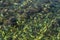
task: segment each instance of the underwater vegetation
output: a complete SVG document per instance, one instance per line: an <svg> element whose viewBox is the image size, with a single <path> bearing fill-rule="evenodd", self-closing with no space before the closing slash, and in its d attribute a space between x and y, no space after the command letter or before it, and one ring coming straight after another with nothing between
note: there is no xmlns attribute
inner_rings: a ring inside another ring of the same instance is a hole
<svg viewBox="0 0 60 40"><path fill-rule="evenodd" d="M60 40L60 0L0 0L0 40Z"/></svg>

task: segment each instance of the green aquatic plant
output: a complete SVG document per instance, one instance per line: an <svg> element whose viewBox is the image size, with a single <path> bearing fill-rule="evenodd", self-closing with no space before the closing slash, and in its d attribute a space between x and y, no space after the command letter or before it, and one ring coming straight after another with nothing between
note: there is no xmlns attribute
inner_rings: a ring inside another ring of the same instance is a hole
<svg viewBox="0 0 60 40"><path fill-rule="evenodd" d="M55 1L57 0L0 0L0 40L60 40L60 1L59 0Z"/></svg>

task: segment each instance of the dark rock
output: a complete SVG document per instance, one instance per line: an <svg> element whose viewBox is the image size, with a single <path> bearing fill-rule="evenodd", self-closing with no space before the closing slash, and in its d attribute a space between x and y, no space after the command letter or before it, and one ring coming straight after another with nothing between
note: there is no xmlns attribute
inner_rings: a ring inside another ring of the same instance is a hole
<svg viewBox="0 0 60 40"><path fill-rule="evenodd" d="M2 23L4 22L0 22L0 25L4 24Z"/></svg>
<svg viewBox="0 0 60 40"><path fill-rule="evenodd" d="M12 37L10 37L6 39L10 40L14 40L13 39Z"/></svg>
<svg viewBox="0 0 60 40"><path fill-rule="evenodd" d="M60 26L60 19L57 19L57 22Z"/></svg>
<svg viewBox="0 0 60 40"><path fill-rule="evenodd" d="M11 18L10 21L12 26L17 25L17 19L15 18Z"/></svg>
<svg viewBox="0 0 60 40"><path fill-rule="evenodd" d="M54 4L50 4L51 9L52 7L56 7L55 6Z"/></svg>
<svg viewBox="0 0 60 40"><path fill-rule="evenodd" d="M42 12L43 11L43 7L42 7L38 5L38 9L37 7L38 11L38 12Z"/></svg>
<svg viewBox="0 0 60 40"><path fill-rule="evenodd" d="M11 21L12 22L16 22L18 20L15 18L11 18L10 22Z"/></svg>

